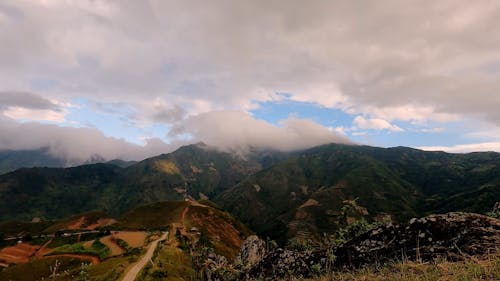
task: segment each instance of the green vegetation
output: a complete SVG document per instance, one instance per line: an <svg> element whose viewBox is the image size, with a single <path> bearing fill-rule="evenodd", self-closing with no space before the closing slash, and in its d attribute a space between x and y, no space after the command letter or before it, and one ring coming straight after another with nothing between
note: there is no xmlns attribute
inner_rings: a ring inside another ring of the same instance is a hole
<svg viewBox="0 0 500 281"><path fill-rule="evenodd" d="M53 254L62 254L69 253L80 254L93 255L99 257L101 261L108 257L110 253L110 249L98 239L97 239L92 243L90 248L85 247L83 242L73 244L69 244L61 246L53 250Z"/></svg>
<svg viewBox="0 0 500 281"><path fill-rule="evenodd" d="M143 277L143 281L148 281L167 280L171 281L178 280L196 280L195 278L196 274L193 268L191 258L188 254L172 244L167 243L162 246L154 260L154 265L148 268Z"/></svg>
<svg viewBox="0 0 500 281"><path fill-rule="evenodd" d="M390 216L393 220L400 221L433 213L442 213L452 211L464 211L484 213L490 210L496 201L500 201L500 154L492 153L450 154L441 152L427 152L414 149L398 147L388 149L364 146L355 146L331 144L313 148L293 155L286 159L249 177L231 189L226 191L213 200L241 220L263 237L268 236L282 244L295 237L307 237L320 242L323 233L333 233L340 229L345 219L357 219L364 217L369 223L383 216ZM360 208L357 212L353 212L346 218L341 215L344 201L356 199Z"/></svg>
<svg viewBox="0 0 500 281"><path fill-rule="evenodd" d="M288 154L268 151L255 152L244 159L231 154L209 149L203 144L182 147L173 153L157 156L123 168L110 164L87 165L66 169L44 168L23 169L0 176L0 219L17 219L30 220L34 217L52 219L93 210L103 210L113 216L123 216L122 227L137 228L163 228L169 220L169 209L159 215L124 214L136 206L167 200L182 200L185 192L195 198L200 198L201 192L263 236L268 236L282 243L292 238L310 236L315 240L321 239L322 233L333 233L341 227L343 219L358 219L364 216L369 223L383 214L389 215L395 220L403 220L432 213L441 213L450 211L487 212L500 197L500 153L490 153L450 154L441 152L427 152L404 147L384 148L330 144ZM343 201L357 199L358 205L367 211L354 213L345 218L339 217ZM144 209L143 213L153 214L154 204ZM180 210L172 207L174 213Z"/></svg>
<svg viewBox="0 0 500 281"><path fill-rule="evenodd" d="M0 223L0 232L4 233L6 237L7 236L15 236L22 232L27 232L33 235L37 235L41 234L46 233L45 229L56 223L55 221L43 221L36 223L31 222L13 221L5 221Z"/></svg>
<svg viewBox="0 0 500 281"><path fill-rule="evenodd" d="M20 168L41 167L62 167L66 165L66 161L62 159L51 156L48 148L43 148L35 150L2 151L0 153L0 174L7 173L16 170Z"/></svg>
<svg viewBox="0 0 500 281"><path fill-rule="evenodd" d="M487 215L494 218L499 219L500 219L500 211L496 211L498 212L488 212Z"/></svg>
<svg viewBox="0 0 500 281"><path fill-rule="evenodd" d="M130 260L130 257L116 257L110 258L105 260L99 264L91 266L88 271L88 273L90 280L101 281L113 281L118 280L120 276L124 273L125 269L133 262L136 262Z"/></svg>
<svg viewBox="0 0 500 281"><path fill-rule="evenodd" d="M353 280L376 281L433 281L444 280L451 281L482 280L486 281L493 280L500 280L500 257L490 257L485 260L477 260L473 259L463 262L455 262L437 261L425 264L413 262L397 262L383 266L379 266L365 267L360 269L349 271L332 272L330 275L308 280L306 281L342 281Z"/></svg>
<svg viewBox="0 0 500 281"><path fill-rule="evenodd" d="M175 190L187 188L193 197L199 198L199 192L212 197L231 187L249 175L259 170L261 166L257 159L245 160L229 153L225 153L207 149L202 145L191 145L183 147L172 153L150 158L125 168L112 164L95 164L63 169L59 168L41 168L23 169L0 176L0 221L13 219L30 220L34 217L39 217L43 219L55 219L93 210L102 210L113 216L121 215L135 207L154 202L169 200L182 200L183 196ZM156 165L159 163L170 163L167 168L176 168L174 173L166 173Z"/></svg>
<svg viewBox="0 0 500 281"><path fill-rule="evenodd" d="M43 279L42 277L48 280L48 277L54 272L54 268L57 262L58 266L57 273L61 275L55 280L62 281L69 281L76 280L72 277L77 274L82 262L80 259L63 257L58 257L56 258L49 258L33 260L28 263L15 266L0 271L0 280L30 281ZM67 271L67 273L63 272Z"/></svg>
<svg viewBox="0 0 500 281"><path fill-rule="evenodd" d="M190 204L184 201L168 201L166 202L158 202L139 207L128 212L119 219L118 227L137 229L146 229L150 230L157 229L166 229L168 225L179 220L181 218L183 210Z"/></svg>

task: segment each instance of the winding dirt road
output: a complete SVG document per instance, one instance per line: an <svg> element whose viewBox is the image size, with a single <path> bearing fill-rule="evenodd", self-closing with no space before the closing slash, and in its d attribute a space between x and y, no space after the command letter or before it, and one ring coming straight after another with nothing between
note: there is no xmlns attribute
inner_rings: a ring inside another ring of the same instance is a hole
<svg viewBox="0 0 500 281"><path fill-rule="evenodd" d="M128 271L122 280L123 281L134 281L141 270L150 260L157 246L157 245L160 241L164 241L167 237L168 235L168 231L167 231L158 239L152 242L147 251L145 255Z"/></svg>

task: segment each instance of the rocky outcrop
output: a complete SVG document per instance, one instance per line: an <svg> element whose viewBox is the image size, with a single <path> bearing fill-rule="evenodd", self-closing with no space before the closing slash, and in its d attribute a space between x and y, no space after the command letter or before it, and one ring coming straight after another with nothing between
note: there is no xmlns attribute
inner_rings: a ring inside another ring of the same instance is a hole
<svg viewBox="0 0 500 281"><path fill-rule="evenodd" d="M413 219L407 224L382 226L366 233L348 242L336 250L336 266L357 266L365 264L382 263L391 260L400 260L404 259L428 261L438 257L454 260L465 259L471 256L483 255L497 251L500 246L500 220L478 214L464 213L449 213L442 215L433 215L418 219Z"/></svg>
<svg viewBox="0 0 500 281"><path fill-rule="evenodd" d="M243 274L247 280L259 279L264 280L286 279L291 276L295 278L305 278L346 267L376 264L397 260L414 260L429 261L438 257L453 260L467 259L473 256L479 256L500 251L500 220L478 214L464 213L449 213L442 215L433 215L418 219L412 219L406 224L388 224L369 231L347 242L336 249L297 252L283 249L276 249L267 254L257 263Z"/></svg>
<svg viewBox="0 0 500 281"><path fill-rule="evenodd" d="M500 213L500 201L498 202L496 202L493 208L492 213Z"/></svg>
<svg viewBox="0 0 500 281"><path fill-rule="evenodd" d="M297 252L278 248L267 255L257 264L247 272L246 277L247 280L253 280L257 279L262 280L276 280L285 278L289 276L293 276L296 278L306 278L322 272L328 266L326 252L322 251L306 252Z"/></svg>
<svg viewBox="0 0 500 281"><path fill-rule="evenodd" d="M227 271L230 267L227 259L223 256L216 254L212 248L205 248L201 250L197 253L198 254L193 256L193 262L195 266L198 270L201 280L213 281L222 280L234 280L233 276L231 271Z"/></svg>
<svg viewBox="0 0 500 281"><path fill-rule="evenodd" d="M235 260L235 267L243 271L249 269L262 260L266 253L266 243L256 235L251 235L246 239L242 245L239 253Z"/></svg>

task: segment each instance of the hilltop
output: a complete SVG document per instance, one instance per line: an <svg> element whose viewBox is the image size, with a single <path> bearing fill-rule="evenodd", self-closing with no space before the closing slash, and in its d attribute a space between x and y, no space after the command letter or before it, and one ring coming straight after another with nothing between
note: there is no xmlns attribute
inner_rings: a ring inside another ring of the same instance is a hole
<svg viewBox="0 0 500 281"><path fill-rule="evenodd" d="M16 220L29 221L36 216L44 221L64 218L79 213L93 211L103 211L114 217L118 217L141 205L168 200L212 200L261 235L285 243L294 238L318 240L325 233L331 233L355 220L362 218L368 221L403 221L409 218L452 211L462 211L484 213L500 198L500 153L486 153L452 154L441 152L429 152L404 147L384 148L365 146L331 144L288 153L255 149L249 154L244 156L221 151L201 143L182 147L171 153L149 158L137 163L128 163L123 167L106 163L87 165L70 168L38 168L22 169L0 176L0 220Z"/></svg>
<svg viewBox="0 0 500 281"><path fill-rule="evenodd" d="M246 237L253 233L229 214L219 209L209 201L196 202L192 201L165 201L138 207L117 218L111 218L103 213L97 212L85 213L48 224L29 223L40 228L25 228L25 231L30 230L30 238L25 235L0 246L0 262L12 265L0 272L0 280L8 280L13 277L17 280L29 280L50 276L50 268L59 260L61 268L57 280L73 280L80 272L81 262L91 262L85 270L91 280L114 280L124 275L147 250L151 242L156 241L161 233L167 233L167 241L161 242L152 259L158 262L154 268L148 267L142 275L147 277L149 273L169 272L169 276L181 278L192 278L197 275L201 265L195 262L202 260L208 248L212 254L228 260L234 259ZM0 225L0 232L8 233L8 225ZM13 260L12 255L20 255L22 251L22 256ZM14 244L18 239L24 240L22 244Z"/></svg>

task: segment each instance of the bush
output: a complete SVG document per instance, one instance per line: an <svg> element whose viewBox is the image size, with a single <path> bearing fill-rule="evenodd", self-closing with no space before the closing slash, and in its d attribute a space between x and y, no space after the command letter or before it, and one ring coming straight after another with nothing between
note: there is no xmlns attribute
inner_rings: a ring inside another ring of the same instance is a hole
<svg viewBox="0 0 500 281"><path fill-rule="evenodd" d="M69 244L64 245L55 249L53 253L56 254L74 253L81 254L85 254L97 256L102 260L109 256L111 250L97 238L92 244L90 248L84 247L83 243Z"/></svg>
<svg viewBox="0 0 500 281"><path fill-rule="evenodd" d="M486 213L486 215L497 219L500 219L500 212L490 212Z"/></svg>
<svg viewBox="0 0 500 281"><path fill-rule="evenodd" d="M168 277L168 272L165 270L155 270L151 275L151 277L155 280L162 280Z"/></svg>

